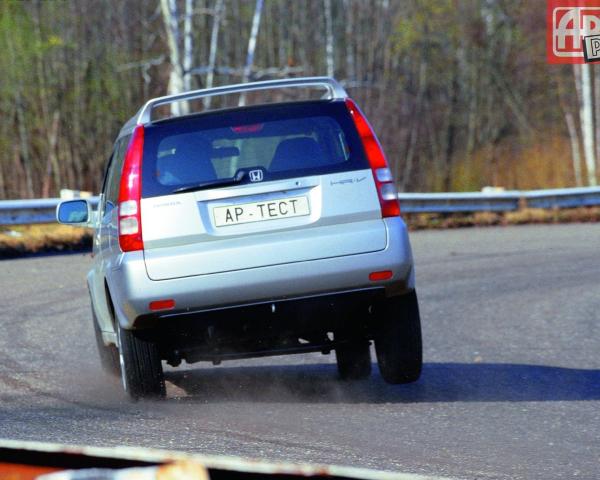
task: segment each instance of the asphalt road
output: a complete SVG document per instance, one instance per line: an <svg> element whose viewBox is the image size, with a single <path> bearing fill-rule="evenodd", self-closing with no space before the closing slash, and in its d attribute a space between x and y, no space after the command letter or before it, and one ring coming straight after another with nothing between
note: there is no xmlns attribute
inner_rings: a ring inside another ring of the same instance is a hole
<svg viewBox="0 0 600 480"><path fill-rule="evenodd" d="M328 463L465 478L533 479L600 478L600 225L564 225L417 232L412 235L423 321L425 367L421 382L407 386L387 386L377 372L368 380L346 385L337 380L333 356L305 355L227 363L217 367L200 365L168 371L168 401L128 403L121 392L119 384L106 378L98 367L84 277L91 260L81 253L0 261L0 437L107 446L131 445L183 450L193 452Z"/></svg>

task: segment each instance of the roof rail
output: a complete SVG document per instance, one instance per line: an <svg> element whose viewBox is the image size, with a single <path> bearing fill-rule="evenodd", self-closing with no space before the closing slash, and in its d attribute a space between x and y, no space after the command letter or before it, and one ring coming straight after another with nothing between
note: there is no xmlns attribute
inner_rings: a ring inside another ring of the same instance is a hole
<svg viewBox="0 0 600 480"><path fill-rule="evenodd" d="M185 92L177 94L155 98L148 101L140 110L133 119L137 125L150 123L151 117L152 109L158 106L169 104L180 101L190 100L226 94L293 87L305 87L318 86L323 87L328 90L330 99L342 99L347 97L347 94L343 87L335 80L329 77L303 77L299 78L292 78L231 85Z"/></svg>

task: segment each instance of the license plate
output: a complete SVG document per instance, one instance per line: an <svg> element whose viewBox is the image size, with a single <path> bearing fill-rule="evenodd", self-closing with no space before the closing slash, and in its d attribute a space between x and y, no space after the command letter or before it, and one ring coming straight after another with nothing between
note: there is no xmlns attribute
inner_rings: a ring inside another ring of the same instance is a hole
<svg viewBox="0 0 600 480"><path fill-rule="evenodd" d="M213 209L214 222L217 227L270 220L310 215L310 210L308 200L305 196L282 199L217 207Z"/></svg>

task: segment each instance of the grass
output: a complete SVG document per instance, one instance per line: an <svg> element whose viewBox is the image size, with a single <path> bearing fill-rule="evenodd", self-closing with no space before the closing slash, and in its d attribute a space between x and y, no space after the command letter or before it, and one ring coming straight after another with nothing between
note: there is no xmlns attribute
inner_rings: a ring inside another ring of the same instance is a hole
<svg viewBox="0 0 600 480"><path fill-rule="evenodd" d="M511 212L485 212L442 214L403 214L405 219L411 230L430 229L439 229L513 225L594 222L600 221L600 207L583 207L570 209L523 209Z"/></svg>
<svg viewBox="0 0 600 480"><path fill-rule="evenodd" d="M91 249L92 243L92 229L55 224L35 224L33 225L7 226L0 226L0 258L7 258L42 252L78 251Z"/></svg>
<svg viewBox="0 0 600 480"><path fill-rule="evenodd" d="M552 210L538 209L524 209L512 212L486 212L446 214L402 214L411 230L460 228L533 224L571 223L578 222L600 222L600 207L583 207L572 209L556 209ZM36 225L10 226L0 226L0 258L8 258L44 252L85 251L91 249L92 241L92 229L53 224L38 224Z"/></svg>

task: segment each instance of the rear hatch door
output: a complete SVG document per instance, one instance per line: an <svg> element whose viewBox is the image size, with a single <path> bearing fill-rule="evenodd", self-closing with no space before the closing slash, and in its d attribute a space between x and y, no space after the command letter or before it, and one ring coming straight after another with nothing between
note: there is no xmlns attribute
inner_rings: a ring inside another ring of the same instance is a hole
<svg viewBox="0 0 600 480"><path fill-rule="evenodd" d="M387 237L373 176L354 126L343 102L322 101L246 108L157 123L146 128L143 170L142 227L146 268L150 279L161 280L373 252L386 248Z"/></svg>

